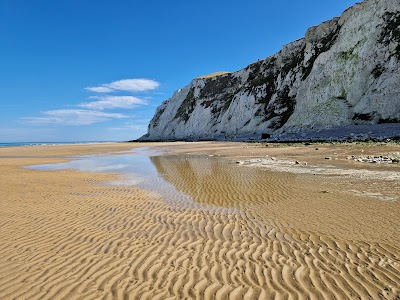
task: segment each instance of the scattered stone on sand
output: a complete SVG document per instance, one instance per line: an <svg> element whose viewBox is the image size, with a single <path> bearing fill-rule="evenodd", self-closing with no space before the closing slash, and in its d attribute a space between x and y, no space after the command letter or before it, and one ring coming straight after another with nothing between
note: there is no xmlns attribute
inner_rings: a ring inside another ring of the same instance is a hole
<svg viewBox="0 0 400 300"><path fill-rule="evenodd" d="M373 155L361 156L350 156L346 158L348 159L352 159L357 162L372 163L384 163L389 164L396 163L400 163L400 156L397 156L389 154L387 155L382 155L376 156L378 155L372 156Z"/></svg>

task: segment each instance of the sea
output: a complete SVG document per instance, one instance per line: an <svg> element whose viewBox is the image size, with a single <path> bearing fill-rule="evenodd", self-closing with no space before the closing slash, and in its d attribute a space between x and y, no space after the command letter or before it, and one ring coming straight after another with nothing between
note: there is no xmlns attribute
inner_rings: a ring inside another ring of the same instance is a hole
<svg viewBox="0 0 400 300"><path fill-rule="evenodd" d="M22 142L4 143L0 142L0 147L7 147L26 146L39 146L58 145L63 145L82 144L94 144L108 142L106 141L81 141L77 142Z"/></svg>

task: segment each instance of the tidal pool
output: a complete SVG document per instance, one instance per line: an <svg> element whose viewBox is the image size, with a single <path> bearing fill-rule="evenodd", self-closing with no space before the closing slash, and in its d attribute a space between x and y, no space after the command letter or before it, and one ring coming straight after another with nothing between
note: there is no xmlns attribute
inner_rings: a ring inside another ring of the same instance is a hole
<svg viewBox="0 0 400 300"><path fill-rule="evenodd" d="M50 170L73 169L85 172L98 172L119 173L123 175L121 180L110 182L111 185L131 185L160 195L165 201L175 203L195 203L223 207L232 207L238 208L246 204L267 204L282 200L284 198L293 198L294 194L290 186L296 182L296 175L288 173L276 173L256 168L245 167L236 165L234 161L220 157L176 155L165 155L143 148L131 153L118 155L98 155L82 156L75 160L61 163L28 166L27 168L37 170Z"/></svg>

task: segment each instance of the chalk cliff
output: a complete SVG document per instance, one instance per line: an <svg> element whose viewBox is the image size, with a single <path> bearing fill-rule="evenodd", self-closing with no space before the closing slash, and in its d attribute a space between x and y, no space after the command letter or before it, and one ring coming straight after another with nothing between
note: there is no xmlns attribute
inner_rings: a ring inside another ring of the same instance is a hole
<svg viewBox="0 0 400 300"><path fill-rule="evenodd" d="M283 47L281 51L274 55L254 63L239 71L194 79L189 85L175 92L173 96L160 105L149 125L148 133L140 139L147 140L186 139L209 139L223 136L230 137L266 133L297 132L304 130L359 124L400 123L400 0L367 0L349 8L339 17L323 23L307 30L305 37Z"/></svg>

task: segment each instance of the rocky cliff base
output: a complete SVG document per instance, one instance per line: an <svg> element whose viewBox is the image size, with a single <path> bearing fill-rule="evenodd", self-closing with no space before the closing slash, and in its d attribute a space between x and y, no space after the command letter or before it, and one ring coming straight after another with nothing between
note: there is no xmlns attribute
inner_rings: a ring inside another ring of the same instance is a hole
<svg viewBox="0 0 400 300"><path fill-rule="evenodd" d="M308 142L331 141L343 142L364 141L374 141L378 142L390 140L400 141L400 123L392 123L388 124L355 125L339 126L318 130L305 130L295 133L273 133L234 135L235 136L224 135L208 137L196 138L189 137L185 138L174 138L152 139L145 137L133 141L147 142L170 141L185 141L189 142L194 141L226 141L249 142L254 141L277 142Z"/></svg>

